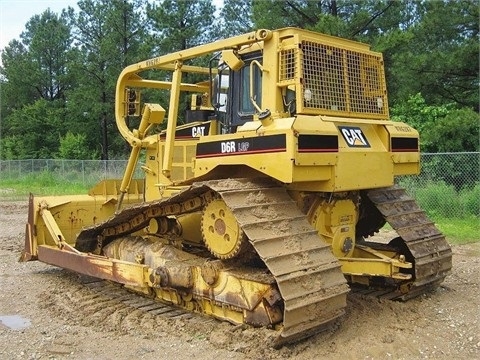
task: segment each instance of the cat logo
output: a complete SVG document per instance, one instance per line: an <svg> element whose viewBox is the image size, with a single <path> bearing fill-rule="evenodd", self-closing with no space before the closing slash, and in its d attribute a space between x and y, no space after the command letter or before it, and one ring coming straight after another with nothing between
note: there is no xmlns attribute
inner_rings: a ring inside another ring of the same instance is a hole
<svg viewBox="0 0 480 360"><path fill-rule="evenodd" d="M339 130L341 131L342 135L349 147L355 147L368 148L371 146L370 145L362 131L359 127L355 127L339 126Z"/></svg>
<svg viewBox="0 0 480 360"><path fill-rule="evenodd" d="M197 137L206 135L205 134L205 126L200 126L196 127L193 127L192 130L192 137Z"/></svg>

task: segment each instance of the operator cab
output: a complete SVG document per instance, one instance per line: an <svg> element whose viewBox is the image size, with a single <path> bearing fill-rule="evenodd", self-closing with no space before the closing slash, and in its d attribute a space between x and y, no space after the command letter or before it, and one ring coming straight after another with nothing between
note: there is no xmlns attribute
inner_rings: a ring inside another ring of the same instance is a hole
<svg viewBox="0 0 480 360"><path fill-rule="evenodd" d="M232 133L236 131L237 127L242 125L249 121L252 121L256 110L252 102L251 97L261 108L262 74L258 67L251 64L255 60L261 64L262 62L262 54L259 50L255 52L246 54L239 57L244 64L239 70L230 69L225 63L221 63L218 69L218 73L213 80L212 99L212 104L215 109L217 114L217 119L222 123L222 133ZM253 96L250 94L251 70L252 65L253 67Z"/></svg>

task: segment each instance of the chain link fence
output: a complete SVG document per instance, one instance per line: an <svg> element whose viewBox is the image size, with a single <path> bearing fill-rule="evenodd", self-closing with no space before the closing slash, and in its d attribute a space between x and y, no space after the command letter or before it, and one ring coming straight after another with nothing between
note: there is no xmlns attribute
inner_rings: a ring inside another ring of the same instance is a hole
<svg viewBox="0 0 480 360"><path fill-rule="evenodd" d="M11 178L22 178L33 175L43 173L53 173L60 179L80 182L87 186L92 185L101 180L113 178L122 178L127 164L127 160L77 160L55 159L30 159L28 160L0 160L0 180ZM141 173L137 170L135 175L141 176Z"/></svg>
<svg viewBox="0 0 480 360"><path fill-rule="evenodd" d="M480 152L464 152L462 153L425 153L421 155L421 173L417 176L409 176L399 177L396 181L399 185L405 187L410 195L414 197L423 209L433 218L459 218L475 216L480 219Z"/></svg>
<svg viewBox="0 0 480 360"><path fill-rule="evenodd" d="M0 200L24 200L28 199L28 194L32 192L37 195L56 195L55 193L51 194L48 189L54 188L59 193L86 193L86 190L102 180L109 179L122 179L128 160L77 160L55 159L30 159L28 160L0 160ZM134 178L140 178L144 175L139 163L134 174Z"/></svg>
<svg viewBox="0 0 480 360"><path fill-rule="evenodd" d="M405 176L397 178L396 182L407 189L408 193L414 197L423 209L427 211L430 216L453 217L480 216L480 152L466 152L464 153L425 153L421 155L421 173L417 176ZM15 198L14 194L10 194L12 189L5 188L1 185L5 180L18 179L32 179L31 181L46 173L53 174L56 180L60 182L77 182L89 187L104 179L121 179L126 167L127 160L73 160L51 159L45 160L34 159L30 160L0 160L0 199ZM144 175L138 165L134 177L140 178Z"/></svg>

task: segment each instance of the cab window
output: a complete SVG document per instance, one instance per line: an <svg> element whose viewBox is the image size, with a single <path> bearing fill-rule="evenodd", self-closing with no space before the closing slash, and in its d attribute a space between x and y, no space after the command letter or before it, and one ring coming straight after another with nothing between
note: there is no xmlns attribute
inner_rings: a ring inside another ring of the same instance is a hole
<svg viewBox="0 0 480 360"><path fill-rule="evenodd" d="M242 115L252 115L255 113L255 109L253 105L251 100L250 87L250 74L251 62L248 65L241 69L241 98L239 112ZM254 92L253 97L257 104L261 107L261 73L260 69L256 66L254 66L253 77L254 75Z"/></svg>

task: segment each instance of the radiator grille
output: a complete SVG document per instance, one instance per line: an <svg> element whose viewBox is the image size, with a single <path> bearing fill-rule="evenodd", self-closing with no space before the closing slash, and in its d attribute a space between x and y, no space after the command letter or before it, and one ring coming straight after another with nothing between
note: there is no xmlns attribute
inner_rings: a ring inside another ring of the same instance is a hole
<svg viewBox="0 0 480 360"><path fill-rule="evenodd" d="M363 53L329 45L320 44L309 41L302 41L299 53L301 70L301 78L303 94L301 108L309 112L332 114L340 112L353 116L383 118L388 117L388 111L382 59L380 55ZM282 75L285 79L290 75L292 66L288 60L292 55L285 53L285 65Z"/></svg>
<svg viewBox="0 0 480 360"><path fill-rule="evenodd" d="M295 65L296 63L296 58L295 49L289 49L287 50L282 50L280 53L280 66L279 81L282 82L295 79L295 75L296 69Z"/></svg>

